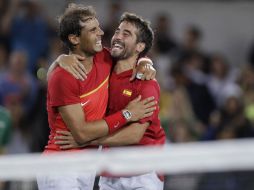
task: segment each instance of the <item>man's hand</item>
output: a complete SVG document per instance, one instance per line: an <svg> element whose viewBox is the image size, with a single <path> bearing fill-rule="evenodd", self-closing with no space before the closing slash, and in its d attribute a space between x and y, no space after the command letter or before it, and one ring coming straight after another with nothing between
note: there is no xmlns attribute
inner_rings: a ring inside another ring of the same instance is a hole
<svg viewBox="0 0 254 190"><path fill-rule="evenodd" d="M156 75L156 71L152 65L152 60L148 58L140 58L138 62L137 67L133 69L133 73L131 79L130 77L130 81L132 81L136 78L140 79L141 80L150 80L154 79Z"/></svg>
<svg viewBox="0 0 254 190"><path fill-rule="evenodd" d="M141 96L139 95L138 97L130 102L129 103L126 107L125 109L131 112L131 117L129 121L137 121L143 118L151 116L153 113L155 109L156 111L156 106L157 102L155 100L154 102L154 97L149 97L143 100L141 100Z"/></svg>
<svg viewBox="0 0 254 190"><path fill-rule="evenodd" d="M81 56L76 54L71 54L73 55L60 55L57 59L56 61L59 65L61 67L66 70L66 71L70 73L77 79L81 80L85 80L87 77L87 72L84 66L84 65L80 62L85 60L85 58Z"/></svg>
<svg viewBox="0 0 254 190"><path fill-rule="evenodd" d="M57 135L54 138L56 142L54 143L58 145L59 145L60 149L65 150L67 149L78 148L84 147L89 144L85 144L81 146L77 144L72 135L71 132L67 131L56 131Z"/></svg>

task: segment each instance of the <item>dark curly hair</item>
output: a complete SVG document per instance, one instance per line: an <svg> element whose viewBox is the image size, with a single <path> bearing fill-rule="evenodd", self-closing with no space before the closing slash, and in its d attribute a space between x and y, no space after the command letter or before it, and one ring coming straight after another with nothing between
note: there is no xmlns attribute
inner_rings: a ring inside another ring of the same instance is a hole
<svg viewBox="0 0 254 190"><path fill-rule="evenodd" d="M135 14L126 12L121 16L120 23L126 21L133 24L138 30L137 37L137 42L141 42L145 43L145 49L141 52L139 56L141 57L147 54L148 52L151 48L153 44L154 37L154 33L150 25L150 22L143 19L139 16Z"/></svg>
<svg viewBox="0 0 254 190"><path fill-rule="evenodd" d="M64 14L60 16L58 20L59 22L59 31L58 31L60 39L62 40L67 47L71 50L73 50L74 46L69 40L68 37L70 34L74 34L78 36L80 35L82 27L80 24L81 21L84 22L91 17L96 17L96 13L93 7L91 6L85 6L81 4L76 4L72 3L70 4L69 4L64 13Z"/></svg>

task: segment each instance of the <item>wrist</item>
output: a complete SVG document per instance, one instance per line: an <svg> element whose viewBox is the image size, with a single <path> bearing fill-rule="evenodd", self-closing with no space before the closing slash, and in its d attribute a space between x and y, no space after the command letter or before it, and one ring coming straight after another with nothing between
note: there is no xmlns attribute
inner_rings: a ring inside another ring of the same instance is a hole
<svg viewBox="0 0 254 190"><path fill-rule="evenodd" d="M131 120L132 114L129 110L125 109L123 111L122 109L122 114L124 118L125 118L127 122Z"/></svg>
<svg viewBox="0 0 254 190"><path fill-rule="evenodd" d="M120 112L117 112L104 118L104 119L106 122L108 126L108 133L111 134L113 133L125 125L128 121L124 116L122 112L123 111L118 111Z"/></svg>

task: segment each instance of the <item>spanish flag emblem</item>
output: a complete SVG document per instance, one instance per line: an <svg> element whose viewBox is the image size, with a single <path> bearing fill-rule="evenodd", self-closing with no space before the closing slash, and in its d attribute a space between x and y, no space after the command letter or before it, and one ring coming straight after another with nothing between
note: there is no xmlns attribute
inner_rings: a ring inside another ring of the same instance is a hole
<svg viewBox="0 0 254 190"><path fill-rule="evenodd" d="M132 91L127 89L124 89L123 91L123 95L129 96L129 98L132 94Z"/></svg>

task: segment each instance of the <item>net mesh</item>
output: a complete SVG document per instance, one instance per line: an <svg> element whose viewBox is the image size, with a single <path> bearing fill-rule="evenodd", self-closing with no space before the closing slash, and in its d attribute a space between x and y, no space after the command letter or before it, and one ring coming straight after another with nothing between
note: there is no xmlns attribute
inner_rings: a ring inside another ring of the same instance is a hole
<svg viewBox="0 0 254 190"><path fill-rule="evenodd" d="M35 180L38 173L42 174L59 173L75 171L84 171L95 170L99 172L108 171L114 174L128 174L153 170L160 172L165 174L165 184L164 190L254 190L254 140L245 140L223 141L204 143L170 144L164 148L146 147L135 148L115 149L105 152L92 151L81 153L65 154L55 155L43 157L39 154L35 154L8 156L0 156L0 190L36 190L37 186ZM94 190L98 190L98 177L97 175Z"/></svg>

